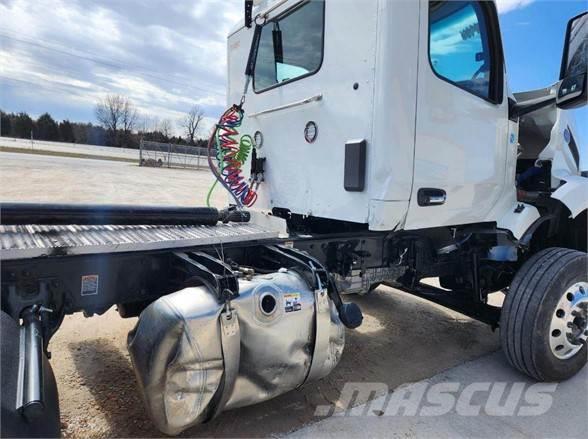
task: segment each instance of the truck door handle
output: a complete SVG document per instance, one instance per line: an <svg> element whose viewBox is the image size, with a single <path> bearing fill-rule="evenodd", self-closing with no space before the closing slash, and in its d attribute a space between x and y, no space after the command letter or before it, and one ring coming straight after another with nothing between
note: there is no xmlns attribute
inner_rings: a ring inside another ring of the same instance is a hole
<svg viewBox="0 0 588 439"><path fill-rule="evenodd" d="M445 191L441 189L431 188L420 188L417 194L417 199L418 205L423 207L428 206L435 206L442 205L446 202L447 196Z"/></svg>

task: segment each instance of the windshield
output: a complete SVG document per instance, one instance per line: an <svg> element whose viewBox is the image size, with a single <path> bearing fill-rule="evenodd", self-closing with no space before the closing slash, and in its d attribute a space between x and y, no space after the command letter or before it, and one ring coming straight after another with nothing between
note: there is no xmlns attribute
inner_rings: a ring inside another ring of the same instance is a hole
<svg viewBox="0 0 588 439"><path fill-rule="evenodd" d="M280 84L307 76L318 71L322 62L323 54L324 8L324 0L313 0L269 22L263 27L256 61L254 79L254 86L256 93Z"/></svg>

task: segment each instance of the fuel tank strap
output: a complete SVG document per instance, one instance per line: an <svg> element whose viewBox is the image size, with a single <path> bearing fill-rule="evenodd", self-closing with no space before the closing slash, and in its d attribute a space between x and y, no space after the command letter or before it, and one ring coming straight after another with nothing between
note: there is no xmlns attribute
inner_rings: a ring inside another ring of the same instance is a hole
<svg viewBox="0 0 588 439"><path fill-rule="evenodd" d="M315 343L311 363L308 374L304 383L322 378L331 370L324 367L327 362L329 354L329 348L330 334L329 330L331 317L330 316L330 305L328 295L326 289L320 289L315 291Z"/></svg>
<svg viewBox="0 0 588 439"><path fill-rule="evenodd" d="M223 410L230 398L238 375L240 358L240 345L241 337L237 311L233 309L228 312L225 311L220 314L221 336L221 343L224 366L224 371L223 382L214 398L218 400L209 421L218 416Z"/></svg>

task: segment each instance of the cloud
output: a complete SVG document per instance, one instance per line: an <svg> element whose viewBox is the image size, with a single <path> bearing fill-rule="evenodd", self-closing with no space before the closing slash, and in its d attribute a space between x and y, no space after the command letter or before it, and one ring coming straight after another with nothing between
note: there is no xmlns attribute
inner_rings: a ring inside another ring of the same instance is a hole
<svg viewBox="0 0 588 439"><path fill-rule="evenodd" d="M523 8L534 2L536 0L496 0L498 12L501 14L505 14L509 12L514 10Z"/></svg>
<svg viewBox="0 0 588 439"><path fill-rule="evenodd" d="M59 118L84 121L93 118L93 107L96 101L108 93L124 94L133 100L142 114L148 117L177 119L193 105L201 105L207 117L213 120L225 106L226 74L226 36L242 15L242 0L218 0L170 2L163 0L0 0L0 92L3 109L10 111L27 111L34 115L49 111Z"/></svg>
<svg viewBox="0 0 588 439"><path fill-rule="evenodd" d="M242 0L201 0L173 2L159 0L0 0L0 92L3 109L10 111L26 111L35 116L49 110L57 119L92 120L94 103L109 92L128 95L146 117L175 118L196 104L201 106L211 122L225 107L226 73L226 36L242 16ZM534 0L498 0L498 10L502 13L525 7Z"/></svg>

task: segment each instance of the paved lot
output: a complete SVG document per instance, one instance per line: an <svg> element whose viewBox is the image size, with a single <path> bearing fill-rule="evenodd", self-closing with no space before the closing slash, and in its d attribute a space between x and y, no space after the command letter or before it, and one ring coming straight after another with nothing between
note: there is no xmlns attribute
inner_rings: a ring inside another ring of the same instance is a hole
<svg viewBox="0 0 588 439"><path fill-rule="evenodd" d="M0 152L7 152L26 153L38 155L65 156L80 158L88 158L119 161L137 163L140 157L147 161L151 161L156 162L161 161L161 166L168 167L169 163L173 167L207 168L206 157L202 156L178 154L174 152L168 157L167 153L168 151L167 144L163 144L163 148L157 151L144 151L142 155L138 149L121 148L106 146L57 142L31 140L5 137L0 137Z"/></svg>
<svg viewBox="0 0 588 439"><path fill-rule="evenodd" d="M206 193L213 179L209 172L183 169L174 169L143 167L131 163L52 156L0 152L0 200L6 201L92 203L115 204L145 204L195 206L204 205ZM218 189L213 199L215 205L222 207L226 204L226 196Z"/></svg>
<svg viewBox="0 0 588 439"><path fill-rule="evenodd" d="M445 415L428 415L423 411L417 411L421 416L397 416L406 412L396 412L389 401L386 411L386 396L356 407L350 412L353 416L334 416L297 431L289 436L293 438L312 437L331 438L335 439L363 437L377 438L381 437L398 438L456 438L460 437L495 438L585 438L588 431L588 367L568 381L557 384L537 384L518 373L508 366L501 351L456 367L424 381L408 385L395 391L408 399L413 395L419 395L423 388L430 389L437 385L444 385L446 392L451 384L459 384L460 389L477 389L473 395L471 405L466 407L457 404ZM529 404L533 389L543 388L542 402ZM490 399L491 391L502 397L497 408ZM547 410L543 413L543 402ZM556 388L552 394L549 389ZM480 415L473 416L479 410ZM540 410L534 410L541 405Z"/></svg>
<svg viewBox="0 0 588 439"><path fill-rule="evenodd" d="M497 351L499 347L497 335L484 325L389 288L380 288L369 296L353 298L364 311L364 324L357 330L347 332L346 349L340 364L329 377L265 403L225 413L210 424L189 430L183 436L259 437L283 435L322 420L314 414L317 406L336 402L346 382L369 382L382 383L392 390L403 384L430 378L444 380L446 376L437 374L469 361ZM146 416L135 383L125 344L127 334L137 319L122 320L113 308L103 316L84 319L81 315L67 316L61 329L51 342L52 362L59 385L64 437L160 437ZM4 153L0 153L0 200L103 203L131 203L177 205L202 205L207 187L213 181L207 172L145 168L125 163ZM320 423L308 430L299 430L301 435L382 437L391 432L398 436L444 437L467 436L487 437L491 429L483 418L459 418L456 422L468 424L468 428L450 430L445 420L440 431L434 428L437 421L432 418L429 430L416 428L425 420L405 418L371 430L372 417L363 423L351 421L341 425L334 417L332 423ZM502 359L500 355L477 360L475 369L485 381L522 379L517 375L504 375ZM581 424L586 418L585 405L558 412L563 422ZM522 426L518 429L499 430L507 436L531 436L540 431ZM449 372L451 380L475 379L458 368ZM382 395L376 393L355 399L355 405ZM585 373L576 380L576 390L587 383ZM223 206L225 198L219 191L214 199L216 205ZM578 398L577 392L568 396Z"/></svg>

